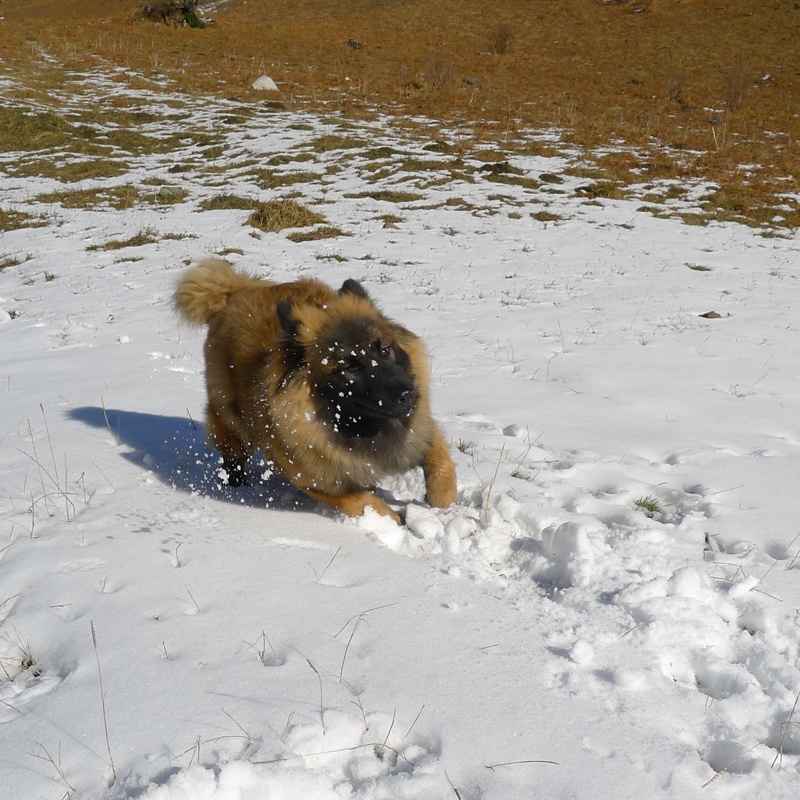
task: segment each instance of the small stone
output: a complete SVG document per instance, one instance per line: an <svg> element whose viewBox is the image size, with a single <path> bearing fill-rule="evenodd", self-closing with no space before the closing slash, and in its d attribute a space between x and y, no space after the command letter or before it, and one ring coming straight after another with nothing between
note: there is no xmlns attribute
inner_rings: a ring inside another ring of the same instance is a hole
<svg viewBox="0 0 800 800"><path fill-rule="evenodd" d="M275 82L268 75L263 75L255 80L251 86L253 89L263 91L270 91L277 92L279 89Z"/></svg>

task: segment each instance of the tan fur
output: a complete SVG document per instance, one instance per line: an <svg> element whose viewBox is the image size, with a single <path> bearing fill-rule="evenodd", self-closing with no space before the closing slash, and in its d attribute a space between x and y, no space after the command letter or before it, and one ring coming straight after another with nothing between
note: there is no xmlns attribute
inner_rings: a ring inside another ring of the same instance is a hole
<svg viewBox="0 0 800 800"><path fill-rule="evenodd" d="M419 338L379 312L369 298L336 291L313 278L280 285L235 272L227 262L209 258L180 278L175 294L175 305L188 323L209 325L205 349L209 440L222 455L226 468L241 468L249 456L259 448L274 470L303 492L350 515L362 515L367 506L400 522L398 514L368 490L384 477L420 465L424 473L429 504L445 508L456 499L456 474L443 434L431 417L429 394L429 367L426 351ZM416 402L407 420L371 438L346 438L337 433L318 412L317 383L332 369L324 343L327 332L354 319L373 328L383 337L391 338L408 356L416 390ZM286 341L276 308L281 301L291 301L297 341L306 354L301 368L287 369L289 358Z"/></svg>

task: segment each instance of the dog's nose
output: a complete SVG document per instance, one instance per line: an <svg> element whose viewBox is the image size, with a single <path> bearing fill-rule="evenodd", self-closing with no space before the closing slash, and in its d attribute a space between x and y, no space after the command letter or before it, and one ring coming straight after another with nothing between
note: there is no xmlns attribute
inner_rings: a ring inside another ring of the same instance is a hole
<svg viewBox="0 0 800 800"><path fill-rule="evenodd" d="M408 408L413 404L416 394L414 387L401 387L395 395L395 402L399 407Z"/></svg>

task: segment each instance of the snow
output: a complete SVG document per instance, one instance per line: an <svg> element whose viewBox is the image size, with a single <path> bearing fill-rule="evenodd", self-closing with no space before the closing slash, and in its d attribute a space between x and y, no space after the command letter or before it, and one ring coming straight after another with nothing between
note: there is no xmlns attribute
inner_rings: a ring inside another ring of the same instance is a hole
<svg viewBox="0 0 800 800"><path fill-rule="evenodd" d="M179 152L124 157L128 170L117 178L64 185L53 179L0 174L3 207L45 216L46 225L0 233L0 257L21 261L0 271L0 485L0 785L8 798L251 800L293 798L514 800L518 798L797 798L800 786L800 536L795 493L800 476L798 239L734 225L689 226L645 212L638 199L586 201L574 191L587 182L564 172L577 156L510 158L529 178L548 172L565 181L535 188L402 168L405 159L443 159L388 120L357 122L296 112L250 113L234 101L191 102L92 74L57 98L67 108L133 98L155 117L141 132L167 137L176 126L216 132L224 151L208 158L189 139ZM453 447L459 478L458 501L443 512L425 507L421 472L398 476L382 486L385 498L408 510L404 528L372 512L351 521L302 497L254 460L251 486L229 490L216 484L217 458L203 438L202 333L181 329L169 305L174 281L187 264L227 248L235 265L279 281L310 274L334 284L356 277L387 313L425 338L432 356L434 409ZM198 211L201 202L223 192L267 200L291 191L351 236L294 244L284 233L253 236L244 210ZM187 193L184 201L82 209L36 199L46 191L139 183L157 177ZM251 172L275 155L302 159L275 168L316 172L324 177L272 190L258 189ZM363 146L316 152L312 142L328 133L363 140ZM418 192L422 199L397 204L365 195L380 189ZM105 251L143 230L156 232L151 244ZM544 208L558 219L541 223L529 215ZM465 164L480 167L477 150L466 150ZM403 218L391 228L379 217L390 213ZM29 156L3 154L9 167Z"/></svg>

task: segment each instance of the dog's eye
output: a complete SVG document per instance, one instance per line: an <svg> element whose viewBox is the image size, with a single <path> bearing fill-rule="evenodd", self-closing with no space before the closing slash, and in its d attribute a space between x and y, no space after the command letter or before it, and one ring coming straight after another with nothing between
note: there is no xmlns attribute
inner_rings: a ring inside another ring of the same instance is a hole
<svg viewBox="0 0 800 800"><path fill-rule="evenodd" d="M385 359L391 358L393 351L391 345L384 345L380 347L379 353L381 357Z"/></svg>
<svg viewBox="0 0 800 800"><path fill-rule="evenodd" d="M344 371L347 373L352 374L356 373L360 371L360 365L356 362L349 362L345 367Z"/></svg>

